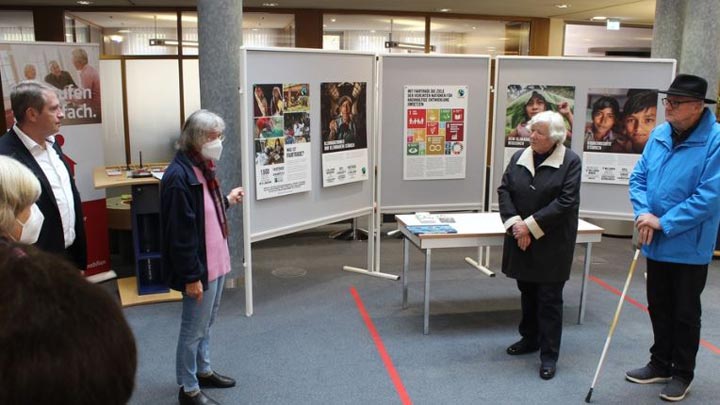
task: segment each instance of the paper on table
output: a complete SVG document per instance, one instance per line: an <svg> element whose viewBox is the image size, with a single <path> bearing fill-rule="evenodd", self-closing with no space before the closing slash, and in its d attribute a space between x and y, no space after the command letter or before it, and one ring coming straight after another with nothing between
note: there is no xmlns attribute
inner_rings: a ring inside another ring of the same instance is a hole
<svg viewBox="0 0 720 405"><path fill-rule="evenodd" d="M431 214L428 212L416 212L415 215L416 219L422 224L437 224L438 222L437 218L435 215Z"/></svg>

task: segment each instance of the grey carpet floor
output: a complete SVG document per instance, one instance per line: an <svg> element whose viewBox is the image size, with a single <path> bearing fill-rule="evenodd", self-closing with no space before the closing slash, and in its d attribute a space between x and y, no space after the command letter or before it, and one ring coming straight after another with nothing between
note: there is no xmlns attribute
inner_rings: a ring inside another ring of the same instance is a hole
<svg viewBox="0 0 720 405"><path fill-rule="evenodd" d="M538 377L539 355L507 356L505 348L518 339L519 295L514 281L501 274L492 279L464 264L463 257L475 254L475 249L434 250L429 335L422 335L423 255L411 247L409 283L409 308L402 310L402 283L341 271L343 265L366 267L367 242L328 240L327 233L336 228L326 227L253 244L255 315L245 317L244 288L226 289L212 339L212 367L239 380L236 388L205 391L223 404L402 404L397 388L359 311L352 290L360 297L397 373L397 380L413 404L581 404L588 392L619 297L594 280L588 284L585 324L577 325L584 248L577 247L571 280L566 284L563 338L557 376L546 382ZM180 319L180 303L165 303L126 308L125 313L135 333L139 350L139 364L132 404L177 404L174 372L176 343ZM624 371L647 363L652 336L648 314L640 308L626 302L598 383L593 394L593 404L661 404L658 396L662 385L640 385L624 382ZM697 374L685 404L718 403L720 372L720 265L713 261L703 299L703 338L707 345L699 347ZM593 246L592 276L621 291L633 253L630 239L604 237L602 242ZM401 274L402 252L400 239L383 238L381 268L386 273ZM643 273L646 265L641 259L628 294L641 305L646 305ZM307 270L305 277L279 278L272 271L289 267ZM500 249L491 250L491 268L499 269Z"/></svg>

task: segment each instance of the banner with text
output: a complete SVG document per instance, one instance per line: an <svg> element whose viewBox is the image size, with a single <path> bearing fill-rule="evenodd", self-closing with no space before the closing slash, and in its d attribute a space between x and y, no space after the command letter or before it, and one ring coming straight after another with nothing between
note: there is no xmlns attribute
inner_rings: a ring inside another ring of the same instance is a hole
<svg viewBox="0 0 720 405"><path fill-rule="evenodd" d="M308 83L287 83L285 84L257 84L253 86L254 121L253 134L255 152L256 196L258 200L307 191L311 190L311 150L309 87Z"/></svg>
<svg viewBox="0 0 720 405"><path fill-rule="evenodd" d="M336 82L334 83L321 83L321 126L323 145L322 166L323 188L353 182L368 180L368 174L367 107L366 82Z"/></svg>
<svg viewBox="0 0 720 405"><path fill-rule="evenodd" d="M467 127L468 86L434 85L418 86L404 86L404 143L403 154L404 180L455 179L465 178L468 134L464 131Z"/></svg>
<svg viewBox="0 0 720 405"><path fill-rule="evenodd" d="M583 147L583 182L627 185L633 169L643 151L652 130L656 124L658 94L656 90L649 89L605 88L598 88L588 90L585 131Z"/></svg>
<svg viewBox="0 0 720 405"><path fill-rule="evenodd" d="M101 128L101 105L100 80L97 68L99 64L99 46L95 44L86 44L38 42L0 42L0 73L2 77L3 105L8 130L15 123L11 107L10 96L13 86L22 81L31 80L42 82L56 89L64 109L65 116L60 132L54 137L62 149L81 196L88 244L88 266L86 274L90 275L110 270L105 191L94 189L93 172L95 167L104 166L103 139Z"/></svg>

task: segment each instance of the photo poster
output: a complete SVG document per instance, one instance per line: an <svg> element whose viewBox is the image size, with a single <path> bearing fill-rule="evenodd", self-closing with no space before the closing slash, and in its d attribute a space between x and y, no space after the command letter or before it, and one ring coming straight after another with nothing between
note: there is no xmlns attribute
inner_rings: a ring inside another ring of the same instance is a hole
<svg viewBox="0 0 720 405"><path fill-rule="evenodd" d="M656 126L658 94L656 89L616 88L597 88L588 90L588 94L583 147L583 182L628 185L629 177L643 150L652 130Z"/></svg>
<svg viewBox="0 0 720 405"><path fill-rule="evenodd" d="M101 124L99 61L99 45L89 44L0 42L0 74L2 78L3 106L8 130L14 125L15 121L11 106L10 95L14 85L26 80L33 80L45 83L56 90L65 116L62 121L60 131L55 136L55 140L62 148L65 162L74 178L81 198L86 234L88 267L85 275L93 275L111 270L105 190L94 188L93 176L94 168L105 165Z"/></svg>
<svg viewBox="0 0 720 405"><path fill-rule="evenodd" d="M367 100L367 82L329 82L321 84L321 127L323 143L322 168L323 187L329 187L368 179L368 167Z"/></svg>
<svg viewBox="0 0 720 405"><path fill-rule="evenodd" d="M467 140L465 132L467 124L468 86L448 85L433 85L429 86L404 86L404 110L405 114L403 160L403 180L458 179L465 178Z"/></svg>
<svg viewBox="0 0 720 405"><path fill-rule="evenodd" d="M575 86L544 85L538 84L532 85L510 84L507 89L507 102L505 128L504 168L506 167L515 152L530 146L530 130L527 126L530 119L538 113L550 110L560 113L564 118L567 130L567 135L564 145L569 148L571 144L575 99Z"/></svg>
<svg viewBox="0 0 720 405"><path fill-rule="evenodd" d="M99 51L97 46L80 45L76 44L59 46L45 43L0 43L0 74L3 78L2 85L7 129L12 127L14 120L9 98L13 86L22 81L29 80L39 81L56 89L64 109L63 125L67 126L97 123L101 123L101 105L100 80L98 71L99 61Z"/></svg>
<svg viewBox="0 0 720 405"><path fill-rule="evenodd" d="M254 84L253 89L253 133L255 160L256 199L259 200L308 191L311 190L311 150L309 87L308 83L287 83L283 84Z"/></svg>

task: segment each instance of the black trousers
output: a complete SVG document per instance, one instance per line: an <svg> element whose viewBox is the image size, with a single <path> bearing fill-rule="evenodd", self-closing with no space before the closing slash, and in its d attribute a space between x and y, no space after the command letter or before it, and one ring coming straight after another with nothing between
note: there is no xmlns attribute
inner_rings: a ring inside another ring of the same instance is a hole
<svg viewBox="0 0 720 405"><path fill-rule="evenodd" d="M651 363L655 367L690 382L693 378L697 351L699 346L701 323L701 294L705 286L708 272L708 265L696 265L661 262L647 259L647 293L648 305L654 336L654 343L650 350L651 356Z"/></svg>
<svg viewBox="0 0 720 405"><path fill-rule="evenodd" d="M537 342L540 348L540 355L542 363L554 363L558 360L561 341L563 312L563 301L562 294L565 282L555 283L540 283L526 282L518 280L517 284L521 294L522 318L519 327L519 334L526 340L530 342Z"/></svg>

